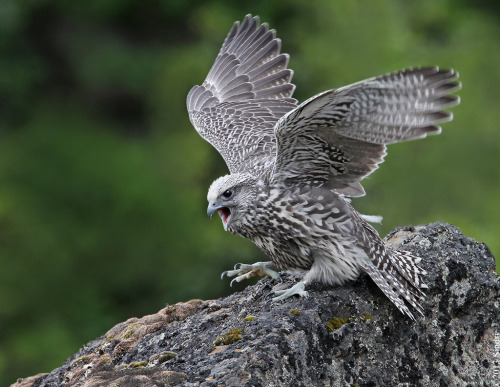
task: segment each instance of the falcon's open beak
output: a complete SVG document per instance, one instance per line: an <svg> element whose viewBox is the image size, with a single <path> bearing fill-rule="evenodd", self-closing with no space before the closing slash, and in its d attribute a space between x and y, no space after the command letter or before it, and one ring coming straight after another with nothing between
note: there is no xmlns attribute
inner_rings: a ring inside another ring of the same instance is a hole
<svg viewBox="0 0 500 387"><path fill-rule="evenodd" d="M211 203L209 203L207 210L207 215L211 218L214 212L218 211L223 223L224 230L227 231L228 224L230 219L231 219L231 212L228 207L226 207L222 206L215 202Z"/></svg>

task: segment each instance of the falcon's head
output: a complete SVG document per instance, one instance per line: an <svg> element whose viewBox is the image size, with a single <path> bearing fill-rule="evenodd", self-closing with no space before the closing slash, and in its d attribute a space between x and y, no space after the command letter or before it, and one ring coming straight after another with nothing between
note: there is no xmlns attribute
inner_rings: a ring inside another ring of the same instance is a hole
<svg viewBox="0 0 500 387"><path fill-rule="evenodd" d="M208 204L207 213L210 218L217 210L222 220L224 229L227 231L229 226L233 226L233 230L240 222L244 221L244 217L249 214L250 207L254 204L256 193L256 179L248 174L234 174L221 177L215 180L210 187L207 196Z"/></svg>

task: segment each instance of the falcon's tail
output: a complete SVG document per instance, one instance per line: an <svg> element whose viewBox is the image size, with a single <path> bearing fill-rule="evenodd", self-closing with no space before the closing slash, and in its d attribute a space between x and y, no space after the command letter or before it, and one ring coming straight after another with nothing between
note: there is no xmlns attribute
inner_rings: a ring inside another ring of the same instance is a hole
<svg viewBox="0 0 500 387"><path fill-rule="evenodd" d="M423 281L423 277L427 274L424 270L417 266L421 259L404 251L397 251L385 249L386 256L376 261L380 262L377 266L371 265L365 269L366 271L377 285L384 293L398 308L403 313L407 315L415 321L415 318L407 306L405 301L413 307L419 313L424 316L423 309L420 302L425 296L422 290L428 287Z"/></svg>

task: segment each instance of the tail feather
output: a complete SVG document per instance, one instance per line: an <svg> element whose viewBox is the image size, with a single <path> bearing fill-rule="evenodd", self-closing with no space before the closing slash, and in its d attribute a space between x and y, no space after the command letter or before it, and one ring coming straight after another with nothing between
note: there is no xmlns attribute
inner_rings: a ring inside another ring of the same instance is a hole
<svg viewBox="0 0 500 387"><path fill-rule="evenodd" d="M423 309L419 302L424 299L425 295L421 290L427 288L422 278L428 273L417 266L421 259L407 252L392 250L386 246L379 237L375 229L360 217L358 219L362 222L363 228L363 241L366 247L365 251L368 258L361 268L368 273L372 279L384 293L398 308L402 313L407 315L415 321L415 318L406 303L410 305L419 313L423 316Z"/></svg>
<svg viewBox="0 0 500 387"><path fill-rule="evenodd" d="M423 281L423 277L428 274L426 271L417 266L421 259L405 251L400 251L388 250L389 258L394 267L397 271L411 286L419 295L425 296L421 289L428 287Z"/></svg>
<svg viewBox="0 0 500 387"><path fill-rule="evenodd" d="M425 295L421 289L427 288L422 277L427 273L416 265L421 259L407 252L387 250L383 251L388 255L383 259L375 260L379 262L384 262L383 267L378 267L374 265L369 265L365 269L370 276L377 285L384 293L398 308L403 313L407 315L413 320L415 320L414 316L405 303L409 303L419 314L424 315L420 302L424 299Z"/></svg>

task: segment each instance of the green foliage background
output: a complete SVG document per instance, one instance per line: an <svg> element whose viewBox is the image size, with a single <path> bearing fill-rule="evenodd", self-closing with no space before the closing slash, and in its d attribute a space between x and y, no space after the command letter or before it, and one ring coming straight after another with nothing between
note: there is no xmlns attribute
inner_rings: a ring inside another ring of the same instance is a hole
<svg viewBox="0 0 500 387"><path fill-rule="evenodd" d="M127 318L152 313L169 303L196 298L214 298L229 293L228 281L219 281L220 272L238 262L252 262L264 257L250 242L224 233L219 221L207 221L205 192L213 179L227 171L217 152L200 138L189 123L184 101L189 88L202 82L234 20L241 20L246 13L259 14L283 39L282 50L291 54L290 67L295 70L296 96L301 101L318 92L405 67L434 64L459 70L463 84L462 102L440 136L390 147L384 166L364 182L368 195L354 202L363 213L384 215L385 219L379 230L383 235L395 226L444 220L461 228L465 234L485 243L499 256L500 180L499 90L500 80L499 2L442 0L398 1L323 0L275 2L93 0L81 1L45 0L2 0L0 8L0 386L21 377L53 369L85 343Z"/></svg>

